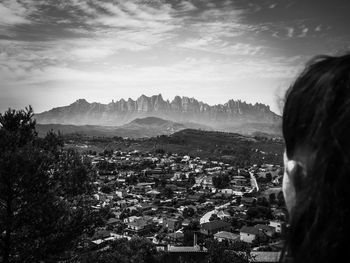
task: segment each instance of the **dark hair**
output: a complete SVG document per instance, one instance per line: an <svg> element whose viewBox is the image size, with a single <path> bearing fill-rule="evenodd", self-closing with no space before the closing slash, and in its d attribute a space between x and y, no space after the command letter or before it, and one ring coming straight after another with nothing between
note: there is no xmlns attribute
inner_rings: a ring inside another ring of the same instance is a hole
<svg viewBox="0 0 350 263"><path fill-rule="evenodd" d="M283 254L291 257L292 262L340 262L342 258L347 261L350 245L350 218L349 214L350 202L350 54L337 57L321 56L312 60L307 66L287 92L283 114L283 131L286 147L286 154L289 159L295 159L300 150L307 154L307 160L305 164L305 174L300 174L293 183L296 187L296 204L290 215L290 225L286 242L286 250Z"/></svg>

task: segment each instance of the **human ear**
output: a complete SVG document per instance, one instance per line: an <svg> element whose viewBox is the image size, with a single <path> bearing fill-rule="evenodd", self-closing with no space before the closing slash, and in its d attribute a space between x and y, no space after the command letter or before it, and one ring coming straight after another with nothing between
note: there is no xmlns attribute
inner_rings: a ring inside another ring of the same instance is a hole
<svg viewBox="0 0 350 263"><path fill-rule="evenodd" d="M284 174L282 188L285 200L286 205L289 212L289 214L294 206L295 206L297 194L300 189L302 186L302 178L304 173L304 169L302 164L300 162L286 158L285 161L285 172Z"/></svg>
<svg viewBox="0 0 350 263"><path fill-rule="evenodd" d="M297 161L293 160L288 160L286 166L286 170L287 174L292 176L293 175L294 175L297 169L298 164Z"/></svg>
<svg viewBox="0 0 350 263"><path fill-rule="evenodd" d="M293 160L288 160L286 164L286 173L289 178L289 179L293 184L293 186L297 192L298 191L302 188L303 183L302 183L306 173L304 166L301 162Z"/></svg>

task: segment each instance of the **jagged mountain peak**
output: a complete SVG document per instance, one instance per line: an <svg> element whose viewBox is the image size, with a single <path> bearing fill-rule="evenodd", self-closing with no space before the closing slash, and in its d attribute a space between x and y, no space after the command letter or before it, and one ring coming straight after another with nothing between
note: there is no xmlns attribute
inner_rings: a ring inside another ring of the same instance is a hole
<svg viewBox="0 0 350 263"><path fill-rule="evenodd" d="M137 118L155 117L179 123L195 123L210 126L217 130L232 131L239 125L253 123L275 124L280 122L281 117L271 111L269 106L261 103L257 103L253 104L231 99L224 104L210 105L204 102L199 101L195 98L175 96L172 100L164 100L161 94L150 96L142 95L135 100L128 98L128 100L122 99L114 101L108 104L96 103L98 102L90 103L84 99L80 99L67 106L56 108L36 115L37 122L40 123L87 125L123 125L128 123Z"/></svg>

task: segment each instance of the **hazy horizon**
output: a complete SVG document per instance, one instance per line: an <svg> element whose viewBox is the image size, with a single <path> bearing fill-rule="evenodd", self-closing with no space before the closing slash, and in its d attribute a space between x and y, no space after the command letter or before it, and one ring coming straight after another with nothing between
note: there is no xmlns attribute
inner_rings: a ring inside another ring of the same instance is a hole
<svg viewBox="0 0 350 263"><path fill-rule="evenodd" d="M350 34L348 30L350 3L344 0L311 0L307 1L297 0L284 1L268 0L233 0L213 1L191 0L146 0L124 1L115 0L95 1L70 0L66 2L34 0L5 0L0 3L0 109L1 113L8 108L22 108L31 104L37 113L56 107L68 105L78 99L83 98L90 102L108 103L114 100L131 98L135 99L143 94L147 96L162 94L165 100L180 96L193 97L210 105L226 103L230 99L241 100L253 104L257 102L269 105L275 113L280 114L278 102L297 74L311 57L320 54L337 54L349 49Z"/></svg>

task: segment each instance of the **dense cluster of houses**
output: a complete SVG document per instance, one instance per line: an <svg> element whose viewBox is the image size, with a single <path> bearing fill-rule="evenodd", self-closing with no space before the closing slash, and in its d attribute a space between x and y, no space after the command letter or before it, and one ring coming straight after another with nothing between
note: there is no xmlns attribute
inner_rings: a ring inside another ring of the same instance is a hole
<svg viewBox="0 0 350 263"><path fill-rule="evenodd" d="M93 155L87 155L97 172L98 177L95 183L98 190L95 194L96 204L92 207L97 210L106 209L110 214L105 226L95 230L95 234L89 240L91 245L99 249L108 245L108 241L123 238L131 239L134 235L148 238L160 249L175 253L189 251L206 252L202 240L209 238L222 242L233 242L242 241L250 244L254 251L278 251L281 247L281 239L285 225L285 208L276 201L278 192L270 194L269 189L280 189L281 173L281 167L274 165L268 165L245 167L237 167L223 162L207 160L174 154L144 153L137 151L127 152L115 151L107 154Z"/></svg>

